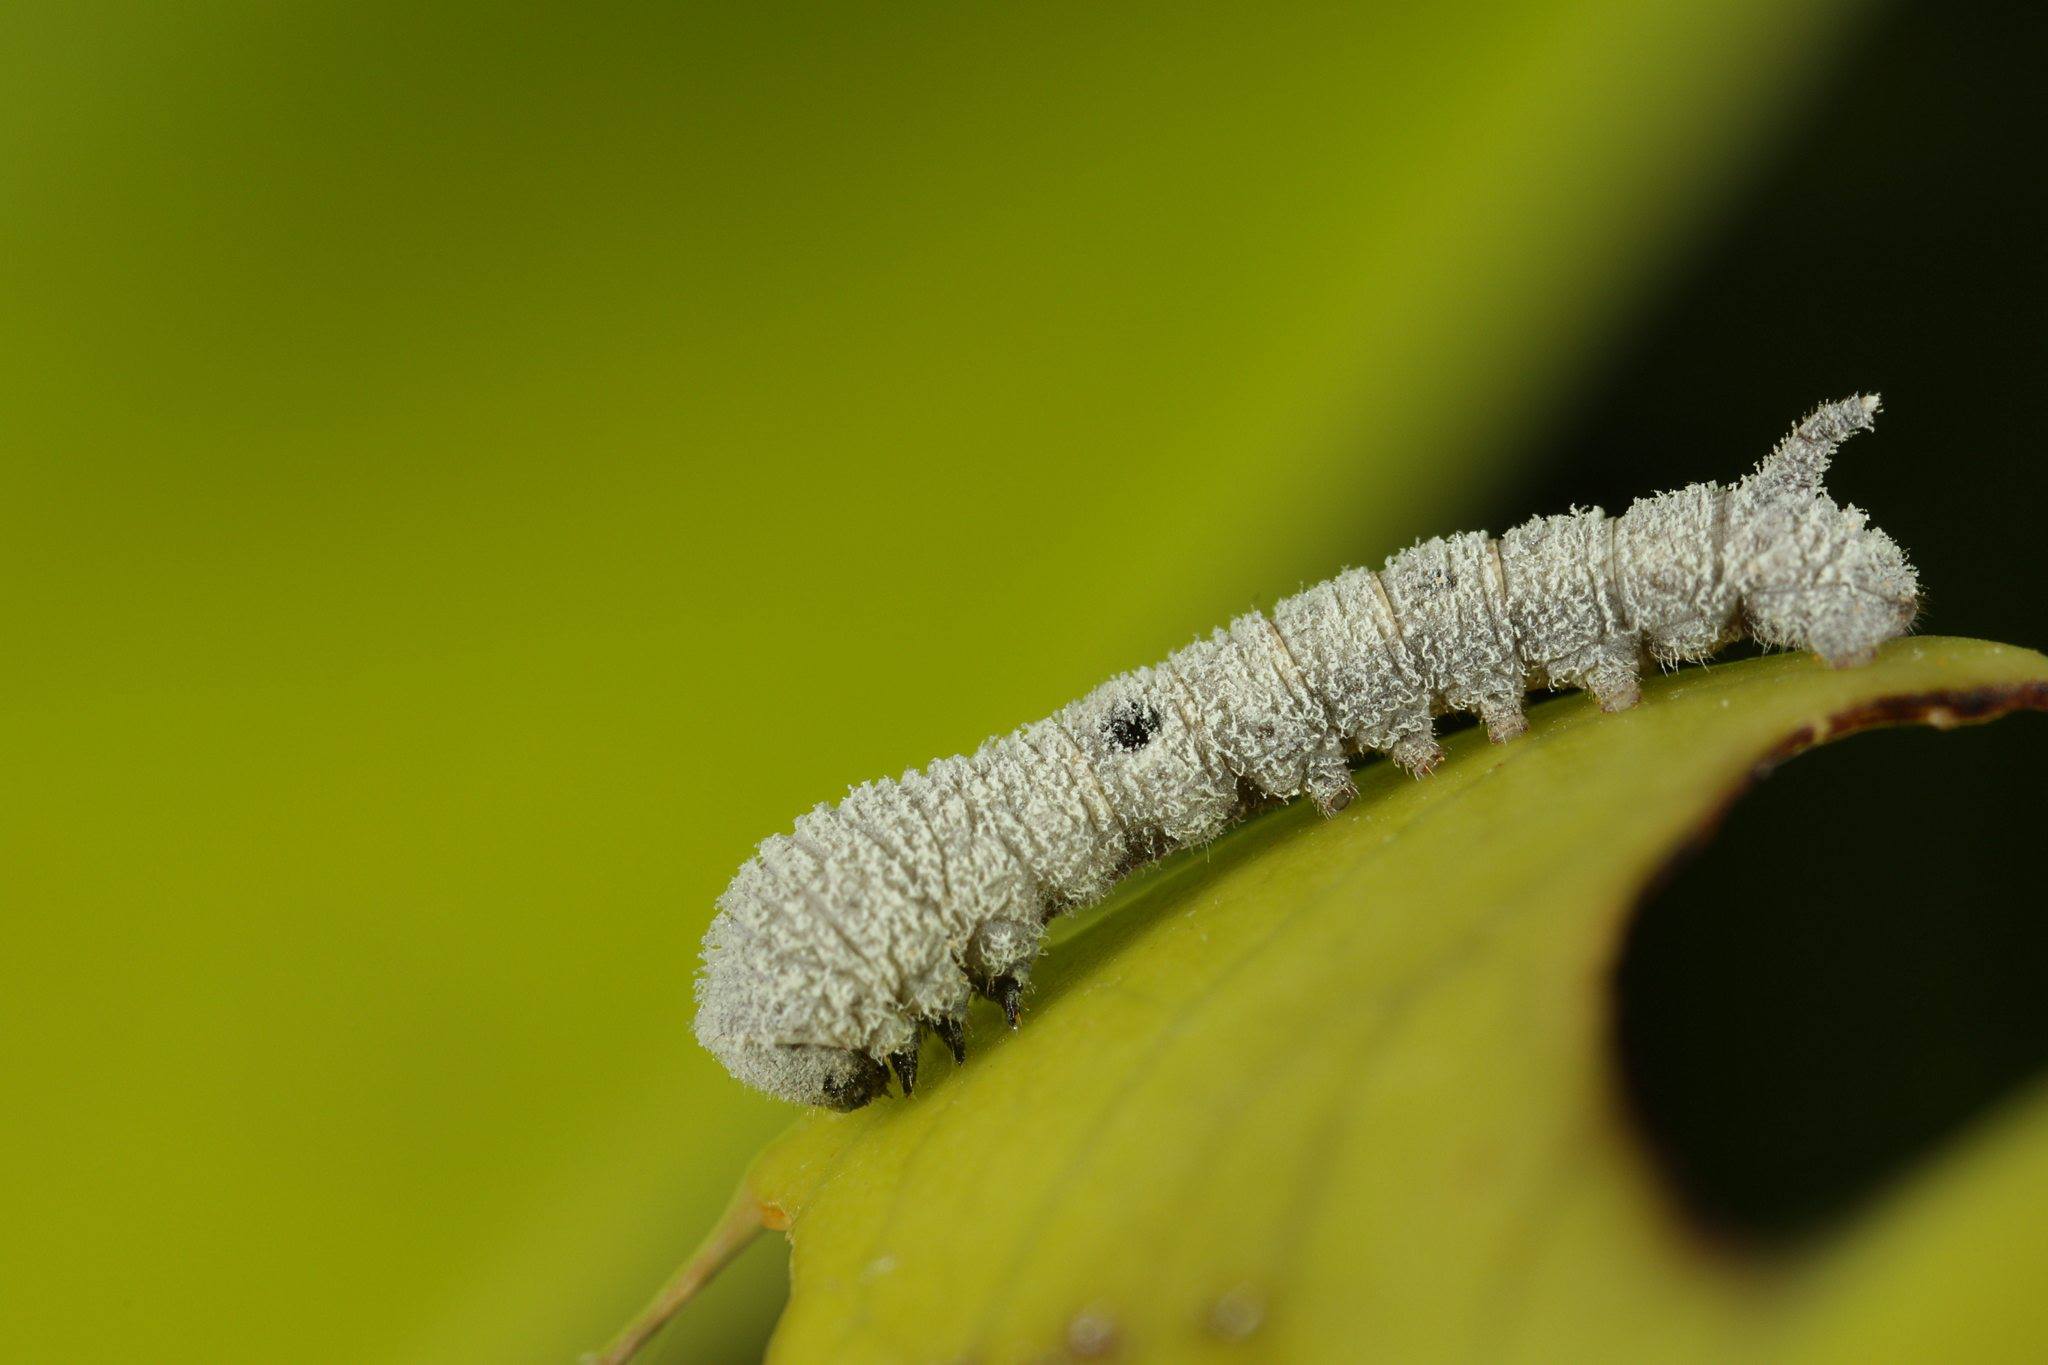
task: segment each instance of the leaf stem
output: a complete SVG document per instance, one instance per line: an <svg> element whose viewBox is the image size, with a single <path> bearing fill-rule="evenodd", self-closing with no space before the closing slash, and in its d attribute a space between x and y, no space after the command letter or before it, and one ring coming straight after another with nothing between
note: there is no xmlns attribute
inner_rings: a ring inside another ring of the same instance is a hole
<svg viewBox="0 0 2048 1365"><path fill-rule="evenodd" d="M642 1311L627 1323L600 1352L584 1354L580 1365L625 1365L669 1320L676 1312L769 1226L768 1212L743 1181L722 1213L693 1253L680 1265Z"/></svg>

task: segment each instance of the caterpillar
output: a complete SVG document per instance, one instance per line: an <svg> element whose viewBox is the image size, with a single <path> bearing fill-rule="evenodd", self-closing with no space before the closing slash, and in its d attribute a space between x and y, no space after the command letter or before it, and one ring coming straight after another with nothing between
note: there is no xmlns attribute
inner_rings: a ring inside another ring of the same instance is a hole
<svg viewBox="0 0 2048 1365"><path fill-rule="evenodd" d="M1432 717L1451 711L1475 712L1495 742L1523 731L1522 699L1532 687L1588 689L1610 713L1637 703L1642 666L1702 659L1745 634L1766 645L1810 649L1832 666L1852 666L1912 626L1918 603L1917 575L1894 540L1827 494L1822 479L1839 444L1873 425L1879 397L1861 394L1817 407L1738 484L1701 483L1638 500L1619 518L1592 508L1530 519L1496 539L1474 532L1421 541L1374 571L1355 567L1189 644L1159 664L1118 675L1054 715L898 778L862 784L762 842L719 899L697 982L696 1037L741 1081L782 1099L848 1111L886 1092L892 1070L909 1096L926 1030L964 1061L964 1014L975 992L997 1001L1013 1029L1048 920L1099 900L1127 871L1174 850L1209 841L1256 806L1306 794L1327 816L1352 800L1351 757L1377 751L1420 778L1441 760Z"/></svg>

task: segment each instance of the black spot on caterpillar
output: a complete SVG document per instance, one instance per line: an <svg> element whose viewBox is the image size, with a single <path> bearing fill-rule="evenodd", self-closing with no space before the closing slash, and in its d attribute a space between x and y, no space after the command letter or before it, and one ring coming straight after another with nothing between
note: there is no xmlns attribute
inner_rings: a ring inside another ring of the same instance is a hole
<svg viewBox="0 0 2048 1365"><path fill-rule="evenodd" d="M1158 731L1162 723L1162 717L1157 708L1146 702L1126 699L1113 705L1103 723L1104 733L1111 743L1124 752L1134 752L1144 747Z"/></svg>
<svg viewBox="0 0 2048 1365"><path fill-rule="evenodd" d="M1821 480L1839 443L1873 424L1878 398L1860 395L1816 408L1739 484L1704 483L1642 499L1616 519L1595 508L1533 518L1496 539L1475 532L1428 540L1391 557L1379 572L1353 568L1186 646L1158 665L1118 676L1051 717L896 779L864 784L763 842L720 899L698 983L697 1037L741 1080L782 1099L849 1110L885 1091L892 1066L909 1094L922 1032L937 1031L959 1058L965 1009L976 990L1000 1002L1012 1024L1049 916L1094 902L1132 865L1214 837L1259 801L1308 795L1328 814L1352 798L1348 757L1377 750L1419 777L1440 761L1432 717L1450 711L1476 712L1497 742L1523 730L1522 697L1531 686L1587 688L1611 712L1636 703L1643 664L1702 658L1740 636L1813 651L1840 667L1909 629L1917 610L1918 580L1895 542L1826 494Z"/></svg>

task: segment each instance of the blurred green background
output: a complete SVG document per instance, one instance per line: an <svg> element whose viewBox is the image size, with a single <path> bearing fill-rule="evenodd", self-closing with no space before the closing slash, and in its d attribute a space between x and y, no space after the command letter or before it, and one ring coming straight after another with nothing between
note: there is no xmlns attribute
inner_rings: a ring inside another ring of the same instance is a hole
<svg viewBox="0 0 2048 1365"><path fill-rule="evenodd" d="M550 1360L602 1340L688 1247L784 1110L743 1093L688 1038L689 980L712 899L755 840L851 782L965 748L1244 609L1433 531L1646 490L1662 473L1551 491L1567 456L1683 429L1688 479L1732 473L1814 398L1857 384L1790 348L1764 376L1742 339L1662 372L1672 393L1615 383L1679 308L1747 213L1805 232L1809 184L1773 182L1901 12L1852 5L1529 0L1507 5L525 6L16 4L0 59L0 603L5 609L0 802L0 1354L22 1359ZM760 1245L663 1341L659 1359L742 1358L759 1348L781 1293L780 1245ZM2039 342L2039 291L1967 318ZM1779 311L1826 318L1825 301L1794 295Z"/></svg>

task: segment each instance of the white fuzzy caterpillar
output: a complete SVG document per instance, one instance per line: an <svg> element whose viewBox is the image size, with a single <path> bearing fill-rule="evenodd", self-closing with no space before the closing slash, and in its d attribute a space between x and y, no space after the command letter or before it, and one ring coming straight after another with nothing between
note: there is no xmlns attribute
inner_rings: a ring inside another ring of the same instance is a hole
<svg viewBox="0 0 2048 1365"><path fill-rule="evenodd" d="M1821 480L1839 443L1874 424L1875 395L1824 404L1796 426L1751 475L1732 487L1706 483L1640 500L1618 519L1591 509L1529 520L1496 540L1476 532L1429 540L1391 557L1380 573L1354 568L1278 603L1270 618L1253 611L1156 665L1117 676L1053 716L917 771L854 788L837 807L821 805L763 843L726 889L706 938L695 1034L741 1080L779 1098L849 1110L884 1091L891 1064L910 1093L921 1031L935 1030L959 1058L971 992L997 999L1012 1023L1048 918L1098 900L1124 872L1173 850L1212 839L1259 801L1309 795L1327 815L1353 798L1348 756L1377 750L1420 777L1441 759L1431 717L1453 709L1478 713L1495 742L1521 733L1523 694L1534 686L1587 688L1609 712L1635 704L1643 663L1699 659L1746 633L1763 643L1812 649L1836 667L1858 663L1910 626L1917 610L1917 577L1894 541L1827 495Z"/></svg>

